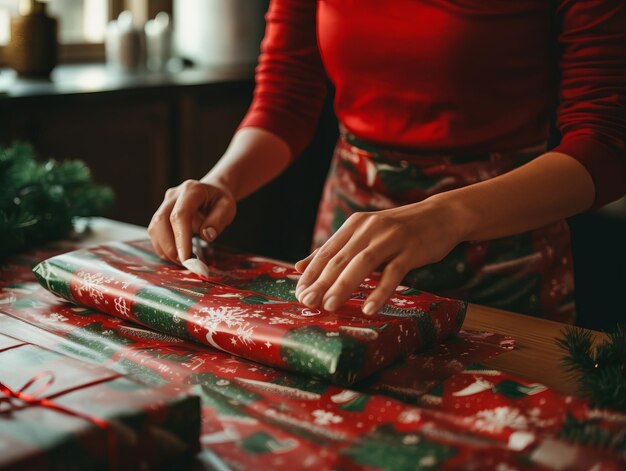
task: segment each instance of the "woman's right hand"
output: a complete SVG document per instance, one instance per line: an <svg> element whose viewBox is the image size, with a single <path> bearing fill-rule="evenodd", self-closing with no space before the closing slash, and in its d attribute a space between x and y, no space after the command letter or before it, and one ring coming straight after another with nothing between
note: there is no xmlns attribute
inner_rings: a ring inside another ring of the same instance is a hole
<svg viewBox="0 0 626 471"><path fill-rule="evenodd" d="M206 241L211 242L232 222L236 214L236 201L228 187L215 183L206 183L196 180L187 180L181 184L166 191L163 202L153 216L148 228L148 232L154 249L159 256L172 262L179 263L190 258L192 251L192 236L197 234Z"/></svg>

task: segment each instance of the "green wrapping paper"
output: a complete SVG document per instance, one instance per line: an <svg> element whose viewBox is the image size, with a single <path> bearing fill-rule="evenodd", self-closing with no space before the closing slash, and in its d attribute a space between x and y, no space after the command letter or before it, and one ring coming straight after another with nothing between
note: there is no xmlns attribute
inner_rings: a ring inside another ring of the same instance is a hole
<svg viewBox="0 0 626 471"><path fill-rule="evenodd" d="M267 365L294 371L346 386L368 376L398 359L427 348L457 333L464 319L466 304L401 286L376 316L366 317L361 312L362 302L377 285L378 277L374 274L364 282L344 307L335 313L306 308L297 302L294 295L298 274L290 265L221 248L208 253L209 277L200 277L178 266L164 262L154 254L148 240L129 243L115 243L59 255L37 265L34 271L41 284L50 291L69 301L147 326L178 338L192 340Z"/></svg>
<svg viewBox="0 0 626 471"><path fill-rule="evenodd" d="M200 405L198 396L182 395L173 388L151 388L106 368L86 363L0 334L0 468L7 470L50 469L59 470L83 469L98 470L111 470L152 469L191 455L199 450Z"/></svg>

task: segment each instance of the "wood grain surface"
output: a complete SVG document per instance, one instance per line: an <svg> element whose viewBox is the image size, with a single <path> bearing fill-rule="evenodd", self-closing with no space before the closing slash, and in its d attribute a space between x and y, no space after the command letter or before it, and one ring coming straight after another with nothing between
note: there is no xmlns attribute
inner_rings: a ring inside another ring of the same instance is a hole
<svg viewBox="0 0 626 471"><path fill-rule="evenodd" d="M476 305L469 305L467 314L463 329L489 331L509 335L515 339L516 343L515 349L483 363L492 368L518 375L524 378L542 383L564 393L575 395L577 391L575 382L571 376L566 373L560 363L564 353L556 344L556 338L561 337L561 332L568 326L561 323L503 311L497 309ZM602 339L605 335L599 332L591 331L595 338L596 342Z"/></svg>

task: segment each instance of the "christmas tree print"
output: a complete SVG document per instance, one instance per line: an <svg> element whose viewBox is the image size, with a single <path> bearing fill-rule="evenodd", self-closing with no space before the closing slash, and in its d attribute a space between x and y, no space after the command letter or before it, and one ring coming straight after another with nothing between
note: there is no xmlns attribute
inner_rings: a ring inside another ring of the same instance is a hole
<svg viewBox="0 0 626 471"><path fill-rule="evenodd" d="M292 370L323 378L331 378L338 384L351 384L361 369L366 352L366 347L352 336L336 332L325 331L318 326L307 326L291 330L285 334L280 349L282 359Z"/></svg>
<svg viewBox="0 0 626 471"><path fill-rule="evenodd" d="M389 471L420 470L426 470L439 469L445 460L455 455L456 451L450 446L429 441L421 435L413 433L409 434L396 431L391 424L386 424L379 427L364 437L355 445L344 453L358 463L369 468L376 468Z"/></svg>
<svg viewBox="0 0 626 471"><path fill-rule="evenodd" d="M239 288L286 301L292 302L296 301L295 292L297 282L290 278L274 278L266 274L263 274L253 279L248 280L243 284L239 286Z"/></svg>
<svg viewBox="0 0 626 471"><path fill-rule="evenodd" d="M187 339L191 338L186 325L186 320L187 312L191 306L197 303L197 300L166 288L155 286L148 286L140 290L136 295L134 303L134 312L138 320L150 327L158 331L170 334L176 337Z"/></svg>

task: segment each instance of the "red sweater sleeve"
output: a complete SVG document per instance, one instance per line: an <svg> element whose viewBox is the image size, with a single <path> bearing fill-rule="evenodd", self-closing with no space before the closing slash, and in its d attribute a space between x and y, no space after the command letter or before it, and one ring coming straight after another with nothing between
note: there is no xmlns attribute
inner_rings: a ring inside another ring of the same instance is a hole
<svg viewBox="0 0 626 471"><path fill-rule="evenodd" d="M563 49L561 63L560 104L558 110L557 122L562 134L562 141L554 150L570 155L584 165L594 180L596 192L595 209L626 194L626 2L622 0L560 0L558 11L562 24L560 39Z"/></svg>
<svg viewBox="0 0 626 471"><path fill-rule="evenodd" d="M308 0L272 0L266 17L267 25L255 77L256 85L252 104L240 127L257 127L265 129L285 140L291 149L293 158L300 154L313 136L326 94L325 74L319 52L316 33L316 1Z"/></svg>

